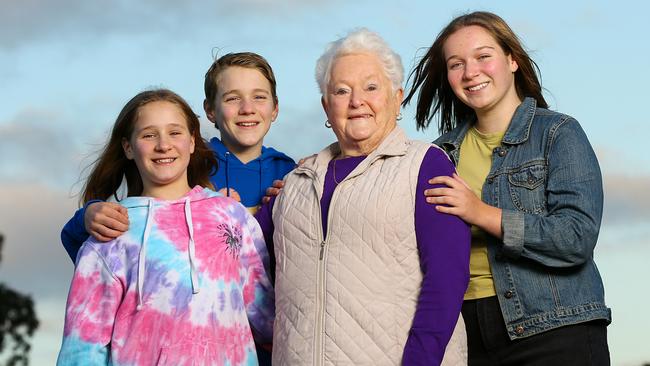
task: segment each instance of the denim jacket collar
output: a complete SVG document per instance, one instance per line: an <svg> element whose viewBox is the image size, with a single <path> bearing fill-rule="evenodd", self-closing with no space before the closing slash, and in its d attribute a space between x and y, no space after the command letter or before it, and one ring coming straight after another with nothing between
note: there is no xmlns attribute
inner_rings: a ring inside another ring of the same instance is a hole
<svg viewBox="0 0 650 366"><path fill-rule="evenodd" d="M536 106L536 101L534 98L526 97L523 101L517 108L513 116L510 124L502 140L503 144L509 144L513 145L520 144L528 140L532 123L535 116Z"/></svg>
<svg viewBox="0 0 650 366"><path fill-rule="evenodd" d="M513 116L510 124L502 140L503 143L513 145L520 144L528 140L532 123L535 115L536 107L536 100L527 96L517 108ZM454 150L458 150L468 130L474 124L474 120L463 123L448 133L440 137L437 143L448 153Z"/></svg>

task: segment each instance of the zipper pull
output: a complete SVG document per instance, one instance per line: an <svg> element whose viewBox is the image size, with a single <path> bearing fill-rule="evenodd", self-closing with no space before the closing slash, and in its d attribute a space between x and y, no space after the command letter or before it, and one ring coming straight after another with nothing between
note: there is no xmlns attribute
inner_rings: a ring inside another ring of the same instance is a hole
<svg viewBox="0 0 650 366"><path fill-rule="evenodd" d="M323 258L325 242L326 241L322 241L320 245L320 249L319 260L322 260Z"/></svg>

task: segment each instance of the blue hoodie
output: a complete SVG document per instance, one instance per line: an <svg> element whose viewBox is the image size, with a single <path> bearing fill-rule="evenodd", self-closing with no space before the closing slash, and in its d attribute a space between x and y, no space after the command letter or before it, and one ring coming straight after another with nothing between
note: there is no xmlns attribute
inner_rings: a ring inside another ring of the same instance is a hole
<svg viewBox="0 0 650 366"><path fill-rule="evenodd" d="M266 188L271 186L274 180L281 179L296 166L294 160L282 153L272 148L263 146L261 154L258 158L244 164L233 154L228 150L218 138L214 137L209 142L212 150L214 151L219 163L217 172L210 179L216 190L224 188L237 190L241 198L241 204L252 210L256 209L265 193ZM81 245L89 236L85 229L84 222L85 211L88 204L98 201L91 201L77 211L73 217L67 222L61 233L61 241L73 262Z"/></svg>
<svg viewBox="0 0 650 366"><path fill-rule="evenodd" d="M265 193L266 189L271 186L274 180L281 179L296 166L294 160L283 153L269 147L262 147L261 155L255 159L245 164L240 161L234 154L229 151L218 138L214 137L209 142L218 159L218 171L211 177L211 181L217 191L223 188L236 190L240 195L242 205L250 209L256 209Z"/></svg>

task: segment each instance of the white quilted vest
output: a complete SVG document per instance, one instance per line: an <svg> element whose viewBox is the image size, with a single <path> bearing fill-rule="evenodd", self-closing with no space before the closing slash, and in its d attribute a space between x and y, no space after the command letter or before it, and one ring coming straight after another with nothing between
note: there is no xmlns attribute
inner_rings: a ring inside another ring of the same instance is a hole
<svg viewBox="0 0 650 366"><path fill-rule="evenodd" d="M415 311L422 277L420 270L414 223L415 194L420 165L431 144L408 140L402 129L397 127L335 190L329 211L327 240L323 240L320 205L324 179L329 161L339 153L338 143L331 145L288 175L283 192L276 200L273 211L275 253L276 257L276 314L273 343L273 365L399 365ZM467 349L464 324L460 318L446 352L442 365L466 365Z"/></svg>

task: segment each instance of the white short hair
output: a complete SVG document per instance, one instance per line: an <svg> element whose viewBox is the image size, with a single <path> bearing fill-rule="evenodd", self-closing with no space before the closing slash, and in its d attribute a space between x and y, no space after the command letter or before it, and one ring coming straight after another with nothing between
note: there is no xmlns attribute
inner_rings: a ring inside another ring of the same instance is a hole
<svg viewBox="0 0 650 366"><path fill-rule="evenodd" d="M352 31L345 36L329 44L324 52L318 59L316 64L315 77L322 95L325 95L327 91L327 85L330 81L332 64L336 58L345 55L363 53L369 53L375 55L379 60L389 80L391 81L394 93L402 87L404 76L404 70L400 56L390 48L386 41L378 34L365 28L359 28Z"/></svg>

